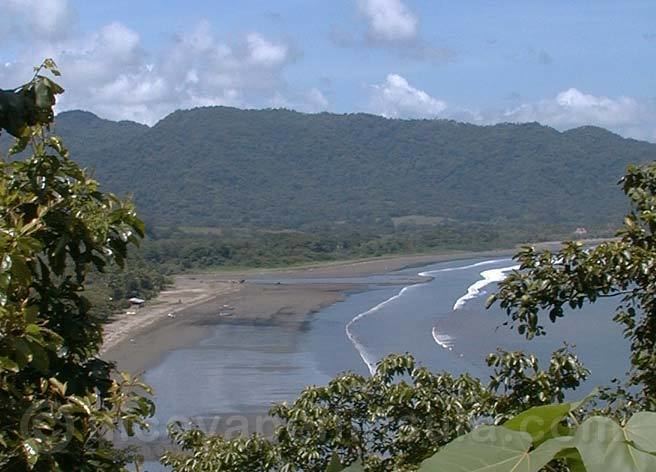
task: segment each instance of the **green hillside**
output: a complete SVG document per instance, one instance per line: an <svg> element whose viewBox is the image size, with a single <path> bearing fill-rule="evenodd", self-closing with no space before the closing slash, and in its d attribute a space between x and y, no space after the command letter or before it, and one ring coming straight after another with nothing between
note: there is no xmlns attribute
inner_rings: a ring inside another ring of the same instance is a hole
<svg viewBox="0 0 656 472"><path fill-rule="evenodd" d="M481 126L441 120L393 120L365 114L306 114L285 110L242 110L220 106L175 112L150 128L134 123L105 121L87 112L64 112L57 117L57 132L63 135L77 160L94 171L107 190L133 194L142 214L157 225L293 227L340 222L393 225L391 219L413 214L431 218L426 221L530 222L581 225L615 221L627 208L616 183L629 162L644 163L656 158L656 144L626 139L599 128L584 127L562 133L536 123Z"/></svg>

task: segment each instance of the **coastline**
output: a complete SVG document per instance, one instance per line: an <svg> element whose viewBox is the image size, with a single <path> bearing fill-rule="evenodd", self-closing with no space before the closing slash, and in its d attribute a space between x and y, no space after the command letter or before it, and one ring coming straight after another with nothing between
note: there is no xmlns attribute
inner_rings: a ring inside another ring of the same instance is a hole
<svg viewBox="0 0 656 472"><path fill-rule="evenodd" d="M105 359L115 361L119 370L141 375L146 370L158 364L165 355L173 350L192 345L207 337L209 328L224 323L262 323L274 317L283 317L290 322L302 322L308 314L342 300L346 291L356 289L352 284L313 284L283 285L233 284L229 282L222 282L230 287L219 293L204 296L193 303L185 304L173 313L175 318L168 317L170 305L166 309L145 307L140 310L145 312L156 311L157 315L148 314L149 322L123 329L123 335L109 346L104 345L100 355Z"/></svg>
<svg viewBox="0 0 656 472"><path fill-rule="evenodd" d="M516 253L517 248L483 251L444 251L432 254L382 257L361 260L329 262L289 268L230 270L177 275L172 288L161 293L133 315L121 314L105 326L105 341L101 350L101 357L116 362L119 369L135 374L140 374L159 363L167 353L196 343L207 337L209 328L224 323L263 323L275 317L291 323L302 323L309 314L343 300L349 292L365 290L367 285L339 279L385 274L408 268L424 266L440 262L479 257L508 257ZM281 283L288 279L337 279L329 283ZM561 243L549 242L534 245L540 248L553 248ZM417 283L427 279L421 277L408 278L408 284ZM247 279L265 277L267 282L252 283Z"/></svg>

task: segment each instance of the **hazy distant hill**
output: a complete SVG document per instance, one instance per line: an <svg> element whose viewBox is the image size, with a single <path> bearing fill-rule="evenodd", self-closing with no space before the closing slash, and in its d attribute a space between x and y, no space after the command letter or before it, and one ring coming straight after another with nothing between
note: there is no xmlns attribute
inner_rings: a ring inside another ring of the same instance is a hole
<svg viewBox="0 0 656 472"><path fill-rule="evenodd" d="M134 123L105 121L88 112L64 112L57 117L57 132L61 133L76 159L91 169L107 189L121 193L132 192L143 215L160 224L220 226L243 225L294 227L308 223L351 221L373 222L406 215L420 215L461 220L561 222L577 225L616 220L627 208L616 183L628 164L656 159L656 144L626 139L599 128L585 127L562 133L538 124L503 124L484 127L442 120L392 120L365 114L336 115L326 113L311 115L284 110L241 110L222 106L174 112L151 128Z"/></svg>

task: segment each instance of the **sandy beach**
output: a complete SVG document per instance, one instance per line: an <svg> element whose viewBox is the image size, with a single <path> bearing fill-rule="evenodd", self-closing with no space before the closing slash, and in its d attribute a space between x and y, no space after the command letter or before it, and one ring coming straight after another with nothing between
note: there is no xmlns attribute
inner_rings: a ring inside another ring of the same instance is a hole
<svg viewBox="0 0 656 472"><path fill-rule="evenodd" d="M291 321L301 321L305 315L341 300L345 291L355 288L348 284L321 285L264 285L232 283L228 281L207 281L215 276L192 276L200 283L216 287L217 292L198 294L189 303L165 302L159 297L126 320L127 316L120 317L107 327L111 337L104 345L101 354L103 358L116 362L120 370L141 374L148 368L156 364L163 355L175 349L193 344L207 336L209 326L217 323L249 320L256 322L275 316L284 316ZM186 283L188 275L176 277L176 288L179 282ZM174 287L173 292L179 291ZM170 294L164 293L165 298Z"/></svg>
<svg viewBox="0 0 656 472"><path fill-rule="evenodd" d="M102 357L116 362L119 369L138 374L157 364L166 353L181 347L192 345L207 336L209 325L219 322L250 321L254 323L276 317L283 317L290 322L302 322L307 315L342 300L348 291L358 291L365 288L352 282L292 284L279 282L287 279L346 278L383 274L409 267L417 267L439 262L476 257L506 257L516 253L516 248L481 252L450 251L432 254L386 257L372 259L323 263L291 268L269 269L252 269L236 271L220 271L178 275L174 279L174 285L141 308L132 310L135 314L120 314L110 323L105 326L105 340L101 352ZM247 280L255 278L267 278L269 283L252 283ZM541 247L553 247L560 243L542 243ZM407 282L412 283L422 280L418 278Z"/></svg>
<svg viewBox="0 0 656 472"><path fill-rule="evenodd" d="M142 329L148 327L154 323L177 316L180 312L206 302L213 298L235 292L239 289L238 285L230 281L214 280L199 278L193 275L183 275L175 277L173 286L159 294L158 297L148 302L144 308L131 308L114 316L114 321L104 326L104 341L101 353L111 350L118 344Z"/></svg>

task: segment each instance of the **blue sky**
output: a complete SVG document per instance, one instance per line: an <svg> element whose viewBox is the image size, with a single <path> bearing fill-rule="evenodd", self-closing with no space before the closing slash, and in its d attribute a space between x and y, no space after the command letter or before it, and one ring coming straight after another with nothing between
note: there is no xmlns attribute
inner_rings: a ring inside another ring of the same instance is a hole
<svg viewBox="0 0 656 472"><path fill-rule="evenodd" d="M109 119L130 119L151 124L176 109L207 105L227 105L248 108L285 107L307 112L366 112L401 118L450 118L480 123L537 121L562 129L588 124L603 126L626 136L656 141L656 2L652 0L603 1L550 1L316 0L167 1L141 0L86 1L78 0L0 0L5 11L0 21L0 87L9 88L28 79L30 67L48 55L59 63L67 91L58 109L85 108Z"/></svg>

